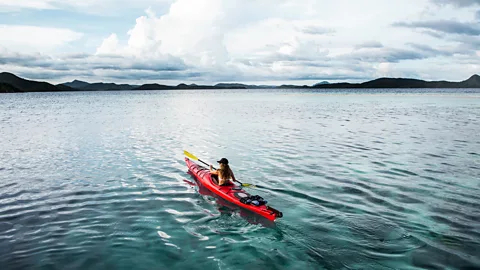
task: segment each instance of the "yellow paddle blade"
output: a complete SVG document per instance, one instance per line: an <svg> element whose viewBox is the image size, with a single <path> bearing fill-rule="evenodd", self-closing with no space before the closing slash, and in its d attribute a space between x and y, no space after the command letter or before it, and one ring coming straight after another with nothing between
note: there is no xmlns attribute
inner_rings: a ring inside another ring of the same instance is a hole
<svg viewBox="0 0 480 270"><path fill-rule="evenodd" d="M184 151L184 155L190 158L190 159L197 160L198 160L198 158L192 154L185 150Z"/></svg>
<svg viewBox="0 0 480 270"><path fill-rule="evenodd" d="M246 183L242 183L243 188L244 187L248 187L255 188L256 186L252 184Z"/></svg>

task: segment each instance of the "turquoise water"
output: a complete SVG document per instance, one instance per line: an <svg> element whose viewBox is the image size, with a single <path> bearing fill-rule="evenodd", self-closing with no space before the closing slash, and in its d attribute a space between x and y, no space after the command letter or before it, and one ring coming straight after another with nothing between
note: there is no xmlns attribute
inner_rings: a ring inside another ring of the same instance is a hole
<svg viewBox="0 0 480 270"><path fill-rule="evenodd" d="M281 90L229 91L177 91L46 93L0 94L0 269L443 269L474 269L480 267L480 90L411 90L407 93L374 90L352 93L339 90L326 92ZM184 148L210 163L227 156L238 180L260 186L246 191L266 198L270 205L282 211L285 216L271 225L200 190L187 171L183 157Z"/></svg>

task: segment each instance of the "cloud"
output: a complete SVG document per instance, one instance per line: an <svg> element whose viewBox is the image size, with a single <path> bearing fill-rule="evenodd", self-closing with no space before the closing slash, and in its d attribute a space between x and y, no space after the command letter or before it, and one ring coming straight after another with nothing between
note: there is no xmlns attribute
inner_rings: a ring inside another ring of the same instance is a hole
<svg viewBox="0 0 480 270"><path fill-rule="evenodd" d="M111 34L97 50L97 52L106 54L121 51L144 57L153 54L170 54L182 58L189 64L207 68L215 66L219 67L239 57L243 57L246 53L256 55L268 53L277 53L271 49L287 53L288 50L297 50L290 45L299 46L297 35L312 36L313 32L331 32L331 29L314 27L310 20L290 20L271 17L277 14L284 14L288 1L278 1L268 0L256 2L247 2L239 0L226 1L212 0L179 0L172 4L169 10L165 15L158 16L151 9L147 10L145 15L138 18L134 27L128 31L129 41L125 44L119 44L118 39ZM316 37L302 37L307 42ZM300 30L305 30L311 33L306 34Z"/></svg>
<svg viewBox="0 0 480 270"><path fill-rule="evenodd" d="M446 43L452 44L447 51L439 52L448 55L458 54L475 56L475 53L480 45L480 24L473 22L460 22L452 20L438 20L436 21L419 21L407 23L405 22L397 22L391 25L395 27L399 27L416 29L420 29L420 32L426 35L434 37ZM408 44L412 44L416 42L405 43Z"/></svg>
<svg viewBox="0 0 480 270"><path fill-rule="evenodd" d="M104 40L101 45L97 48L96 53L96 54L101 55L116 54L118 53L119 41L119 40L116 34L111 34L108 38L104 39Z"/></svg>
<svg viewBox="0 0 480 270"><path fill-rule="evenodd" d="M462 48L472 50L478 50L479 47L480 49L480 37L476 36L456 36L458 37L453 37L452 40L458 42Z"/></svg>
<svg viewBox="0 0 480 270"><path fill-rule="evenodd" d="M7 0L0 0L0 10L7 12L12 10L16 10L24 8L39 9L53 9L55 8L52 4L53 1L49 0L19 0L15 1Z"/></svg>
<svg viewBox="0 0 480 270"><path fill-rule="evenodd" d="M364 47L359 50L355 50L341 55L337 57L337 60L341 59L350 63L371 63L375 65L377 63L384 63L382 64L387 67L386 63L399 63L403 61L414 61L444 57L451 57L455 55L468 55L472 56L475 55L475 51L465 46L444 46L435 48L428 45L411 42L404 44L409 47L403 48L381 47L369 47L371 48Z"/></svg>
<svg viewBox="0 0 480 270"><path fill-rule="evenodd" d="M476 13L475 17L477 21L480 21L480 11L479 9Z"/></svg>
<svg viewBox="0 0 480 270"><path fill-rule="evenodd" d="M45 52L50 51L76 40L80 39L84 35L82 34L68 29L60 28L14 25L0 25L0 42L1 46L19 51L43 51Z"/></svg>
<svg viewBox="0 0 480 270"><path fill-rule="evenodd" d="M452 5L459 7L466 7L476 5L480 5L480 0L433 0L433 2L439 5L451 4Z"/></svg>
<svg viewBox="0 0 480 270"><path fill-rule="evenodd" d="M355 49L370 48L380 48L384 47L382 43L377 41L367 41L369 42L360 43L362 44L355 45Z"/></svg>
<svg viewBox="0 0 480 270"><path fill-rule="evenodd" d="M445 34L444 33L440 33L435 31L427 30L422 31L423 34L431 36L439 39L443 39L445 38Z"/></svg>
<svg viewBox="0 0 480 270"><path fill-rule="evenodd" d="M437 20L433 21L427 21L405 22L398 22L391 24L396 27L419 28L437 31L446 33L451 34L458 34L476 36L480 35L480 26L476 23L464 23L451 20Z"/></svg>
<svg viewBox="0 0 480 270"><path fill-rule="evenodd" d="M448 58L456 56L464 56L475 57L476 53L476 49L479 46L472 46L472 44L468 42L461 42L456 45L443 46L436 48L434 48L428 45L415 43L408 43L409 46L423 53L430 58L441 57ZM480 39L476 40L480 41Z"/></svg>
<svg viewBox="0 0 480 270"><path fill-rule="evenodd" d="M28 68L47 68L53 71L87 71L104 70L119 71L123 70L173 73L176 72L185 71L189 68L181 59L168 55L161 57L146 59L140 59L133 57L114 55L80 55L76 54L68 55L62 55L58 57L53 57L41 54L22 54L9 52L4 50L0 55L0 65L16 65Z"/></svg>
<svg viewBox="0 0 480 270"><path fill-rule="evenodd" d="M157 54L172 54L199 65L213 63L217 61L225 61L226 52L222 45L223 33L220 28L222 24L218 23L223 15L221 11L221 1L211 1L199 0L195 2L180 0L171 5L169 14L159 17L151 10L147 10L146 15L138 18L134 27L128 31L129 39L127 44L123 45L118 42L113 35L106 39L102 45L97 51L105 54L118 52L119 51L144 57L148 55Z"/></svg>
<svg viewBox="0 0 480 270"><path fill-rule="evenodd" d="M397 63L403 60L419 60L424 59L430 57L430 56L417 50L406 49L388 48L381 48L377 49L364 51L357 51L341 56L346 60L355 60L361 62L381 63L386 62L393 63Z"/></svg>
<svg viewBox="0 0 480 270"><path fill-rule="evenodd" d="M106 16L107 15L112 15L116 16L120 13L124 13L134 9L142 10L146 7L156 7L170 5L175 0L138 0L134 1L124 0L103 0L99 1L95 0L84 0L80 1L72 0L18 0L14 1L10 0L0 0L0 13L4 12L19 11L24 9L45 10L65 10L69 11L74 10Z"/></svg>
<svg viewBox="0 0 480 270"><path fill-rule="evenodd" d="M335 33L335 31L334 29L318 26L311 25L311 26L304 27L304 28L300 30L304 33L314 35L322 35Z"/></svg>
<svg viewBox="0 0 480 270"><path fill-rule="evenodd" d="M416 49L421 52L423 52L427 54L435 56L442 55L447 56L452 54L453 53L443 50L436 49L428 45L415 43L408 43L409 46Z"/></svg>

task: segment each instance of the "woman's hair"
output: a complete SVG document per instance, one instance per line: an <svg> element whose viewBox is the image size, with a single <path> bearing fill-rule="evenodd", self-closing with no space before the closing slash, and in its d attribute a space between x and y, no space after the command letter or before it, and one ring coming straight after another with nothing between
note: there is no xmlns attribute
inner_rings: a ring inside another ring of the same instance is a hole
<svg viewBox="0 0 480 270"><path fill-rule="evenodd" d="M227 180L232 178L232 176L230 168L228 164L220 163L220 166L218 170L220 173L222 177L222 179L226 179Z"/></svg>

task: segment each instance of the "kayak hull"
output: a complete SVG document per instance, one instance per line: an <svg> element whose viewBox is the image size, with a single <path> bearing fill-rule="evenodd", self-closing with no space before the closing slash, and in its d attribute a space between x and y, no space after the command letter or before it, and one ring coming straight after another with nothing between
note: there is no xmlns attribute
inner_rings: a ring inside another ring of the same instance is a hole
<svg viewBox="0 0 480 270"><path fill-rule="evenodd" d="M278 217L282 217L282 213L266 205L257 206L249 204L245 204L240 201L241 197L251 196L247 192L240 187L234 185L220 186L213 182L211 173L208 169L195 163L191 160L189 158L185 158L186 163L189 170L191 174L193 174L202 185L213 193L227 201L262 216L271 221L273 221Z"/></svg>

